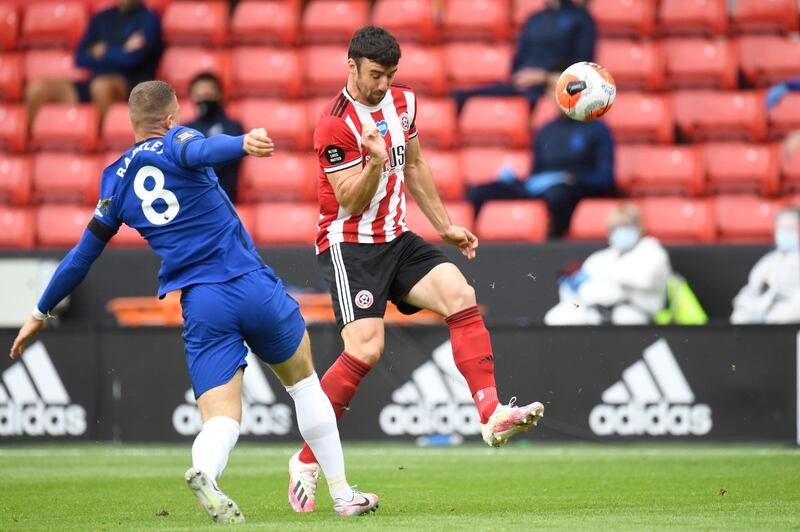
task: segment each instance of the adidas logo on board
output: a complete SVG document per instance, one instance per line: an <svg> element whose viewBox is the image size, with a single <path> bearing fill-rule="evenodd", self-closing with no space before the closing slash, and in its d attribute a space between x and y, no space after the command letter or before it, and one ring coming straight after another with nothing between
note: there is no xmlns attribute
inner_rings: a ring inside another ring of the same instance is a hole
<svg viewBox="0 0 800 532"><path fill-rule="evenodd" d="M453 359L451 343L447 341L435 349L432 354L432 360L426 362L412 372L411 379L392 393L392 403L383 408L379 417L379 424L384 433L392 436L401 435L453 434L472 435L480 433L480 419L472 399L466 382L456 367Z"/></svg>
<svg viewBox="0 0 800 532"><path fill-rule="evenodd" d="M36 342L25 350L21 358L2 373L2 384L0 384L0 436L79 436L87 432L86 410L80 405L70 403L70 397L42 342Z"/></svg>
<svg viewBox="0 0 800 532"><path fill-rule="evenodd" d="M292 409L288 404L276 403L276 397L270 386L262 368L262 363L252 352L248 352L246 360L248 365L244 372L242 391L243 399L242 421L240 427L240 434L266 435L270 434L279 435L288 434L293 424L293 416ZM187 436L199 433L203 425L202 419L194 397L193 389L189 388L184 395L186 403L178 406L173 413L173 426L179 434Z"/></svg>
<svg viewBox="0 0 800 532"><path fill-rule="evenodd" d="M660 339L644 350L643 359L636 362L622 372L622 379L604 391L602 395L603 404L595 406L589 417L590 429L598 436L618 435L629 436L647 435L658 436L667 435L682 436L693 435L698 436L708 434L713 426L711 408L705 404L695 404L695 397L668 344L664 339Z"/></svg>

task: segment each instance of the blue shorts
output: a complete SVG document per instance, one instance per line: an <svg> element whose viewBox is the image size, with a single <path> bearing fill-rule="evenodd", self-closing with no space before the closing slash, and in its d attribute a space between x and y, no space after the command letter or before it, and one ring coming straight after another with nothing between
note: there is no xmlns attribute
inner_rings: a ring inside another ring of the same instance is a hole
<svg viewBox="0 0 800 532"><path fill-rule="evenodd" d="M246 367L247 345L266 364L277 364L285 361L295 353L305 333L305 323L297 303L286 291L282 282L269 267L265 267L222 283L205 283L183 288L181 300L185 330L183 336L188 367L196 398L210 389L228 382L240 367Z"/></svg>

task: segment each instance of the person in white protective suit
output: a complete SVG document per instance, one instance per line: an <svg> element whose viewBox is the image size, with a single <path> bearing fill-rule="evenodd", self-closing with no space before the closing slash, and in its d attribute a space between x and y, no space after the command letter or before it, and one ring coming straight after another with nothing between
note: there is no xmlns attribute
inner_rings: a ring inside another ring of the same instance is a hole
<svg viewBox="0 0 800 532"><path fill-rule="evenodd" d="M733 324L761 324L800 323L800 210L792 207L779 212L775 220L775 249L768 253L757 262L750 272L747 284L743 287L733 300L733 312L730 319Z"/></svg>
<svg viewBox="0 0 800 532"><path fill-rule="evenodd" d="M545 323L549 325L598 325L602 324L635 325L651 323L654 316L665 307L667 283L671 273L671 268L667 252L654 237L645 236L641 213L636 205L629 203L618 205L611 213L608 224L610 247L598 251L589 256L577 271L559 278L560 302L546 313Z"/></svg>

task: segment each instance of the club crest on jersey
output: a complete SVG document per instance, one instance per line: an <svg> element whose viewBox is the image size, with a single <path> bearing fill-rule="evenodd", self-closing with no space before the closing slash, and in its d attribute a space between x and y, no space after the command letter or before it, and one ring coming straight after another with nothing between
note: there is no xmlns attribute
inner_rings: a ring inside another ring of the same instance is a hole
<svg viewBox="0 0 800 532"><path fill-rule="evenodd" d="M407 112L404 112L399 115L399 119L401 124L402 129L406 132L410 130L411 126L411 121L409 116Z"/></svg>
<svg viewBox="0 0 800 532"><path fill-rule="evenodd" d="M99 200L95 210L95 215L101 217L109 212L110 205L112 200L113 200L113 196L108 198Z"/></svg>
<svg viewBox="0 0 800 532"><path fill-rule="evenodd" d="M378 130L382 136L386 135L388 131L388 125L386 121L385 120L381 120L375 124Z"/></svg>
<svg viewBox="0 0 800 532"><path fill-rule="evenodd" d="M355 302L356 306L362 309L366 309L370 308L373 304L374 300L373 296L370 291L366 290L362 290L356 294L355 298Z"/></svg>

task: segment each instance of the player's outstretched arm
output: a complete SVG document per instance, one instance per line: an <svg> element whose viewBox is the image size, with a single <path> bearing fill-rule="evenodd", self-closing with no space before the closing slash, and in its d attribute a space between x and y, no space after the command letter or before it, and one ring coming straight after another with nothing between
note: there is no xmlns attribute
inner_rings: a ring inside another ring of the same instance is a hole
<svg viewBox="0 0 800 532"><path fill-rule="evenodd" d="M78 286L86 276L93 263L100 255L104 249L107 242L116 231L93 218L79 242L67 255L62 261L54 274L32 314L22 327L12 345L10 352L10 358L15 359L21 355L25 348L26 342L40 332L44 325L45 320L50 316L49 312Z"/></svg>
<svg viewBox="0 0 800 532"><path fill-rule="evenodd" d="M459 248L463 255L469 259L475 258L478 245L478 238L465 228L451 223L449 216L439 195L430 168L421 153L418 137L409 141L406 155L405 172L405 182L413 198L425 215L430 221L443 240Z"/></svg>
<svg viewBox="0 0 800 532"><path fill-rule="evenodd" d="M274 144L263 128L257 128L244 135L234 136L220 134L208 138L202 137L199 133L188 130L190 134L194 133L197 137L188 139L180 154L182 165L191 168L197 168L220 165L243 157L248 154L258 157L270 157L274 151Z"/></svg>
<svg viewBox="0 0 800 532"><path fill-rule="evenodd" d="M356 216L361 214L367 207L375 195L380 178L387 159L387 155L385 142L379 132L373 127L365 126L362 131L362 147L370 157L364 166L355 166L351 168L328 174L328 178L334 191L338 203L350 214Z"/></svg>

